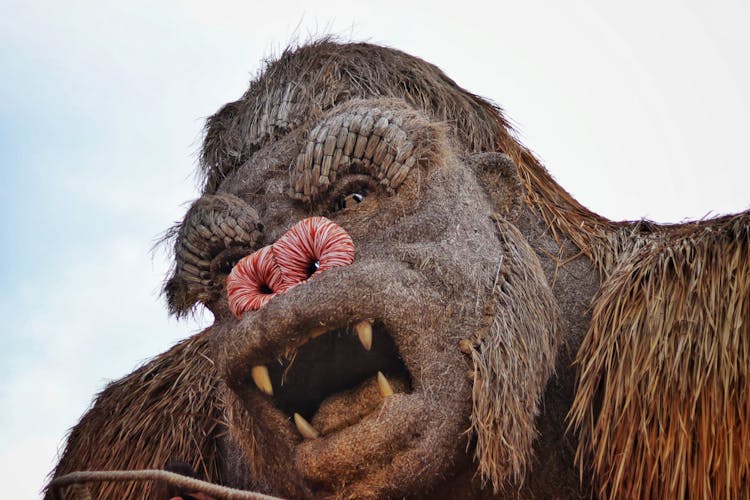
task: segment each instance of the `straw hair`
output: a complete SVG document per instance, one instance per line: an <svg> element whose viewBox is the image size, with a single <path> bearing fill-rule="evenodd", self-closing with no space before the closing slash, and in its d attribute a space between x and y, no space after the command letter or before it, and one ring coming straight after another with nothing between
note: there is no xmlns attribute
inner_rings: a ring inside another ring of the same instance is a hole
<svg viewBox="0 0 750 500"><path fill-rule="evenodd" d="M492 288L493 294L498 298L497 309L485 331L470 348L474 366L473 405L471 427L477 438L475 454L479 474L483 483L490 483L495 493L508 484L520 486L531 463L532 444L537 435L534 420L538 414L541 395L553 370L559 341L558 310L535 255L516 228L499 217L494 217L503 258Z"/></svg>
<svg viewBox="0 0 750 500"><path fill-rule="evenodd" d="M364 43L340 44L326 38L300 47L290 46L276 59L268 62L240 99L223 107L207 121L201 159L206 194L214 192L221 181L263 146L296 128L319 119L323 113L348 100L387 97L402 99L415 109L427 111L428 116L440 122L448 122L461 141L474 151L491 151L495 149L495 133L498 127L496 109L483 100L459 87L434 65L399 51Z"/></svg>
<svg viewBox="0 0 750 500"><path fill-rule="evenodd" d="M221 478L216 443L218 436L224 431L222 403L217 396L218 381L214 368L214 364L208 356L208 330L181 342L124 378L107 386L97 397L93 405L70 434L65 452L53 473L53 477L80 470L83 463L87 470L123 470L162 469L168 461L189 458L191 467L205 480L221 484ZM89 484L93 498L150 498L153 487L152 482L103 482Z"/></svg>
<svg viewBox="0 0 750 500"><path fill-rule="evenodd" d="M646 238L618 264L596 298L590 329L578 353L579 384L571 414L571 423L581 434L576 458L583 474L593 471L599 479L599 494L604 498L741 498L750 490L750 253L750 212L711 221L662 228Z"/></svg>

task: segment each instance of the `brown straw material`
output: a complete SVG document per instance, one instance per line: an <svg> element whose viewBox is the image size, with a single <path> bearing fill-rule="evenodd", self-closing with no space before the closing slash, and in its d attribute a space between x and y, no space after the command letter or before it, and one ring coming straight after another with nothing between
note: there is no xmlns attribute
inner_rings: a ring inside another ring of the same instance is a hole
<svg viewBox="0 0 750 500"><path fill-rule="evenodd" d="M264 145L311 121L315 121L324 113L346 100L388 97L400 99L436 122L446 124L458 140L471 152L497 151L506 153L515 162L525 189L525 199L528 205L539 211L556 238L567 236L605 272L611 264L620 244L612 237L624 224L612 222L588 210L557 184L533 153L518 141L514 130L501 108L459 86L434 65L399 51L364 43L340 44L328 37L300 47L290 46L276 59L268 62L241 98L224 106L207 121L201 157L205 194L214 193L222 180L246 161ZM318 155L325 159L326 140L322 138ZM316 154L314 149L300 161L306 162Z"/></svg>
<svg viewBox="0 0 750 500"><path fill-rule="evenodd" d="M81 470L83 463L86 470L123 470L160 469L170 461L189 458L189 464L203 479L221 484L217 439L226 430L223 420L223 404L217 392L218 381L213 362L208 356L208 330L181 342L124 378L107 386L71 433L61 459L54 472L54 477ZM103 482L91 486L92 498L150 498L153 484L141 482Z"/></svg>
<svg viewBox="0 0 750 500"><path fill-rule="evenodd" d="M302 46L290 46L275 59L269 59L241 98L224 106L207 120L200 161L204 196L216 193L221 183L263 147L296 129L308 129L329 111L349 100L354 113L341 117L341 122L328 120L309 131L306 143L291 169L293 197L307 199L333 180L340 163L369 165L371 158L379 159L380 171L374 173L389 186L400 184L421 154L411 152L412 138L404 136L399 122L386 112L366 113L357 111L356 100L390 98L423 113L435 124L443 124L467 152L502 152L508 155L517 167L526 204L543 218L557 242L569 237L605 275L621 253L628 248L629 224L613 222L586 209L556 182L534 154L519 141L513 128L500 107L461 88L434 65L399 51L364 43L340 44L328 37ZM197 273L181 273L177 268L165 288L171 312L180 316L189 312L198 301L205 302L216 294L215 288ZM387 144L395 145L403 156L400 160L386 151ZM178 225L165 236L168 242L181 231ZM178 240L175 245L178 255L182 245Z"/></svg>
<svg viewBox="0 0 750 500"><path fill-rule="evenodd" d="M602 287L595 302L590 330L578 353L579 385L570 416L572 425L581 433L576 457L583 475L590 469L599 479L599 494L605 498L742 498L750 489L750 287L750 212L709 221L669 227L641 240L640 248L625 256Z"/></svg>
<svg viewBox="0 0 750 500"><path fill-rule="evenodd" d="M98 482L109 481L113 482L132 481L160 481L179 486L189 491L199 491L214 497L227 500L281 500L277 497L222 486L168 471L155 469L148 469L144 470L83 471L74 472L55 478L49 486L56 494L60 489L70 485L88 482ZM74 496L74 500L79 500L79 496L87 493L77 493L78 496Z"/></svg>
<svg viewBox="0 0 750 500"><path fill-rule="evenodd" d="M475 454L479 474L483 484L490 483L495 493L508 484L521 484L532 461L532 444L537 435L534 419L539 413L540 396L554 368L555 355L559 341L558 309L550 290L544 286L544 274L537 261L531 258L533 251L516 228L499 217L495 217L497 233L504 258L493 287L493 294L500 300L487 332L478 339L477 346L469 345L474 367L473 404L471 428L477 438ZM509 356L510 352L524 353L524 356Z"/></svg>

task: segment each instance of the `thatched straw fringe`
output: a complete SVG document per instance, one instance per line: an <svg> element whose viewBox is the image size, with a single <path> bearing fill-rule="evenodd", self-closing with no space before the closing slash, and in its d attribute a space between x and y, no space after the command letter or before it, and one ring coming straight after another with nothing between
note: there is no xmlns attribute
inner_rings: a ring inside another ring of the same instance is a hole
<svg viewBox="0 0 750 500"><path fill-rule="evenodd" d="M499 299L488 332L478 339L478 346L471 351L475 369L473 391L472 429L477 436L476 457L483 482L491 481L495 494L508 483L520 485L531 462L532 444L536 436L535 419L539 412L539 402L545 386L554 368L559 336L557 307L534 253L514 226L496 217L497 232L504 259L491 292Z"/></svg>
<svg viewBox="0 0 750 500"><path fill-rule="evenodd" d="M281 500L276 497L214 484L165 470L147 469L148 470L110 471L88 471L74 472L55 478L48 487L53 491L54 500L63 500L60 496L54 497L54 492L72 484L71 491L64 498L74 500L91 500L90 492L81 484L90 482L156 481L172 484L192 492L201 492L216 498L228 500Z"/></svg>
<svg viewBox="0 0 750 500"><path fill-rule="evenodd" d="M598 478L602 498L745 498L750 488L750 212L715 220L665 228L646 239L614 269L596 298L590 330L578 353L579 385L571 413L571 424L581 433L577 457L582 474L593 471Z"/></svg>
<svg viewBox="0 0 750 500"><path fill-rule="evenodd" d="M223 403L218 396L218 381L213 362L208 356L208 330L181 342L124 378L108 386L98 395L91 410L87 412L69 436L65 450L53 476L60 476L78 470L83 463L88 470L121 470L162 469L168 461L185 460L203 479L217 483L222 482L216 445L217 437L226 430L223 421ZM153 484L141 482L106 482L91 485L93 498L150 498Z"/></svg>
<svg viewBox="0 0 750 500"><path fill-rule="evenodd" d="M525 189L525 200L527 205L538 211L549 227L555 239L559 242L562 237L567 237L592 260L602 274L606 274L615 259L614 255L621 252L620 244L624 241L616 236L618 232L626 228L626 224L613 222L585 208L554 180L547 170L529 149L518 141L512 128L508 126L502 127L507 120L498 118L498 125L497 144L498 149L508 155L516 165Z"/></svg>

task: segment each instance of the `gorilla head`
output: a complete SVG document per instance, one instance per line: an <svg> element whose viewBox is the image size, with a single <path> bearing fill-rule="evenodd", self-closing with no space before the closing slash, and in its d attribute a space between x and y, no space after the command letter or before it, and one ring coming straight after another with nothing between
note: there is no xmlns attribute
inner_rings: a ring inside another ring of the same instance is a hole
<svg viewBox="0 0 750 500"><path fill-rule="evenodd" d="M518 175L511 161L501 153L480 153L493 145L492 128L502 127L492 106L460 89L434 67L402 53L368 45L340 46L322 43L287 53L270 66L239 101L229 104L209 120L204 153L207 180L204 195L191 208L176 239L176 269L166 288L172 310L182 314L199 300L213 311L212 351L232 409L228 428L252 475L278 485L297 485L286 493L310 492L351 497L399 495L426 490L462 462L473 433L482 476L498 486L511 477L521 478L530 452L538 400L554 363L556 344L556 307L534 251L507 220L521 204ZM322 216L344 229L353 242L354 262L333 266L323 266L326 257L298 238L288 245L290 229ZM262 277L227 291L227 274L250 262L270 258L283 276L291 272L282 260L287 248L309 256L289 289ZM266 294L259 307L229 307L244 293ZM491 193L481 177L493 178Z"/></svg>

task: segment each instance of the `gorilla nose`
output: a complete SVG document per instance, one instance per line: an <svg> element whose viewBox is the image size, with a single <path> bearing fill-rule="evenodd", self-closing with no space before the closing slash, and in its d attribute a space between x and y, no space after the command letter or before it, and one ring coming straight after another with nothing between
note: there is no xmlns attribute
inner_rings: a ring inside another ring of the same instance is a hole
<svg viewBox="0 0 750 500"><path fill-rule="evenodd" d="M342 228L325 217L312 217L301 220L273 244L262 248L242 259L234 266L227 279L227 294L230 311L239 318L246 311L258 309L274 297L326 270L351 264L354 259L354 244L349 234Z"/></svg>

